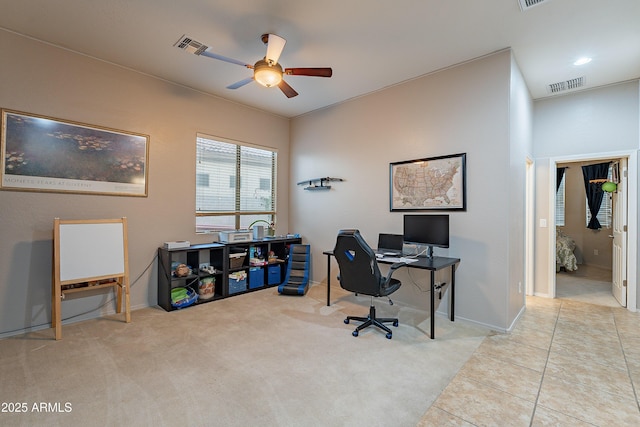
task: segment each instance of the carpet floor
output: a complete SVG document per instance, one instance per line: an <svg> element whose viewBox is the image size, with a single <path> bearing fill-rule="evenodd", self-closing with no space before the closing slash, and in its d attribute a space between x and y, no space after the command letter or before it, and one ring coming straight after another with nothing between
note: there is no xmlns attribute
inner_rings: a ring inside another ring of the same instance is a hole
<svg viewBox="0 0 640 427"><path fill-rule="evenodd" d="M436 340L429 339L429 313L396 304L390 307L383 298L376 302L379 316L399 317L400 325L393 329L393 339L389 341L381 331L368 328L355 339L351 334L355 325L342 323L346 315L367 315L370 299L332 287L332 306L326 306L326 287L316 284L305 297L279 296L275 287L171 312L154 307L133 311L131 323L126 325L118 315L64 325L62 340L55 342L51 328L0 340L0 399L6 410L0 413L1 426L184 426L415 426L490 331L461 321L451 322L443 316L436 316Z"/></svg>

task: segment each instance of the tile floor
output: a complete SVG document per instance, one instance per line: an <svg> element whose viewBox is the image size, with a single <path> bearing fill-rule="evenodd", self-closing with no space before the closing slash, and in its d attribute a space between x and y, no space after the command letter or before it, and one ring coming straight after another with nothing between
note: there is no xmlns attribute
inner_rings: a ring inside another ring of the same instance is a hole
<svg viewBox="0 0 640 427"><path fill-rule="evenodd" d="M632 313L622 307L608 307L570 300L528 297L526 311L512 332L507 334L493 334L487 337L422 418L418 426L640 426L639 400L636 390L640 385L640 313Z"/></svg>
<svg viewBox="0 0 640 427"><path fill-rule="evenodd" d="M621 307L612 294L612 273L610 269L605 269L594 266L579 264L577 270L571 272L561 271L556 274L556 296L559 298L579 301L612 307Z"/></svg>

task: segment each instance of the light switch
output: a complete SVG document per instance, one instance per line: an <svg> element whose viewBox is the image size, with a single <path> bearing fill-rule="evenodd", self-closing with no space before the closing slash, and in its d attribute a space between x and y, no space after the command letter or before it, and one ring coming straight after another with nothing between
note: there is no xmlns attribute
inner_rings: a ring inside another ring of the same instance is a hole
<svg viewBox="0 0 640 427"><path fill-rule="evenodd" d="M546 228L547 226L547 220L545 219L540 219L540 227L542 228Z"/></svg>

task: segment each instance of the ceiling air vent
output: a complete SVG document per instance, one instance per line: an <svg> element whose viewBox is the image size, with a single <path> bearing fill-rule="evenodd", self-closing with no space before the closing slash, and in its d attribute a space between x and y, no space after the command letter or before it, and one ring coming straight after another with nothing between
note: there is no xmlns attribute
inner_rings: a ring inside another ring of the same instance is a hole
<svg viewBox="0 0 640 427"><path fill-rule="evenodd" d="M548 90L551 94L555 94L564 91L576 89L585 86L585 77L579 77L565 81L559 82L548 85Z"/></svg>
<svg viewBox="0 0 640 427"><path fill-rule="evenodd" d="M174 46L196 55L200 55L201 54L208 49L208 46L196 41L189 37L184 34L174 45Z"/></svg>
<svg viewBox="0 0 640 427"><path fill-rule="evenodd" d="M525 11L532 7L533 7L546 1L548 0L518 0L519 5L522 11Z"/></svg>

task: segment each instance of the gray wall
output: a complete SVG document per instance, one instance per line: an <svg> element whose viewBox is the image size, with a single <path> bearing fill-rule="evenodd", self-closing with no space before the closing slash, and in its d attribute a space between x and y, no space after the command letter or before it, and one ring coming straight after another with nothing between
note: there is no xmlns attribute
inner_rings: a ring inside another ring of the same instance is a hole
<svg viewBox="0 0 640 427"><path fill-rule="evenodd" d="M531 103L519 72L512 71L515 64L509 50L401 84L379 92L297 118L292 121L291 172L291 224L295 230L301 230L313 245L314 281L326 282L326 260L321 251L333 248L338 229L352 227L360 229L366 239L375 246L379 232L402 232L402 212L389 212L389 162L467 152L467 212L450 212L451 247L447 250L436 248L436 255L461 257L461 263L457 271L456 315L501 330L507 329L524 304L523 292L517 293L518 282L523 282L525 156L531 141ZM426 273L404 269L398 276L404 283L393 299L421 308L428 308L428 294L416 287L428 288ZM333 176L345 179L326 192L307 192L294 183L316 176Z"/></svg>
<svg viewBox="0 0 640 427"><path fill-rule="evenodd" d="M0 337L26 329L46 326L50 322L53 218L66 219L128 218L131 280L138 278L131 291L132 308L138 308L157 304L156 251L167 240L189 240L196 243L213 241L214 236L195 235L195 139L198 132L278 149L278 228L288 231L288 212L289 120L232 103L115 66L7 32L0 31L0 107L150 135L149 171L149 194L147 198L6 191L0 193ZM103 293L95 296L68 299L63 303L62 317L78 320L114 311L114 303L99 308L111 295Z"/></svg>

